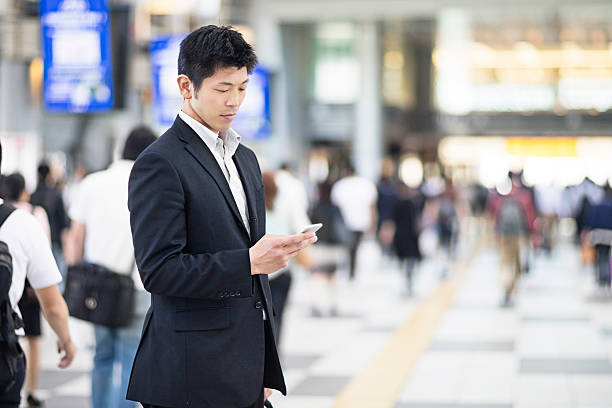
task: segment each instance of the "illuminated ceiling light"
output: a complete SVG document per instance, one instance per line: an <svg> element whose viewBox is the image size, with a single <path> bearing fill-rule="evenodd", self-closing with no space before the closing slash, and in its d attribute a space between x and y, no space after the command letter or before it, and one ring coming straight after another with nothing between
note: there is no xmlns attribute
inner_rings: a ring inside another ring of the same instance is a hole
<svg viewBox="0 0 612 408"><path fill-rule="evenodd" d="M327 39L352 40L355 36L355 28L352 23L340 22L335 22L331 23L322 23L317 25L316 32L316 38Z"/></svg>
<svg viewBox="0 0 612 408"><path fill-rule="evenodd" d="M503 181L498 183L496 186L496 190L500 195L505 196L509 194L511 192L512 188L512 183L510 179L511 178L506 177Z"/></svg>
<svg viewBox="0 0 612 408"><path fill-rule="evenodd" d="M221 0L183 0L179 1L157 0L144 0L144 9L148 14L155 15L165 15L186 14L193 13L198 16L208 18L217 16L219 13Z"/></svg>
<svg viewBox="0 0 612 408"><path fill-rule="evenodd" d="M404 66L404 57L402 53L398 51L387 51L384 56L384 64L386 69L395 70L401 70Z"/></svg>
<svg viewBox="0 0 612 408"><path fill-rule="evenodd" d="M399 176L402 181L408 186L414 188L419 187L423 180L424 171L422 161L417 157L413 156L411 157L407 157L401 161L399 168Z"/></svg>
<svg viewBox="0 0 612 408"><path fill-rule="evenodd" d="M189 9L189 3L185 1L177 2L171 2L164 0L146 0L144 3L144 9L147 14L154 15L165 15L184 14L188 13Z"/></svg>
<svg viewBox="0 0 612 408"><path fill-rule="evenodd" d="M471 56L474 60L480 64L491 64L495 59L495 54L493 50L487 45L483 43L479 42L474 42L471 47Z"/></svg>
<svg viewBox="0 0 612 408"><path fill-rule="evenodd" d="M532 44L528 42L524 41L520 41L515 44L515 49L519 59L525 63L525 64L530 66L534 66L538 64L540 58L540 54L536 47Z"/></svg>

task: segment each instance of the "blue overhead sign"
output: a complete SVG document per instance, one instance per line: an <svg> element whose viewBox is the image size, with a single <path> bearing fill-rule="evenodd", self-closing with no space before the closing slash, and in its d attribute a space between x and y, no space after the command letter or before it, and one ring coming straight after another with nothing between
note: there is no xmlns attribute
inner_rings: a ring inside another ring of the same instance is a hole
<svg viewBox="0 0 612 408"><path fill-rule="evenodd" d="M270 108L270 95L269 88L270 76L267 70L257 65L250 77L245 98L231 127L238 132L245 140L262 140L268 138L271 133Z"/></svg>
<svg viewBox="0 0 612 408"><path fill-rule="evenodd" d="M150 55L152 78L152 99L153 111L155 122L161 125L170 126L173 122L183 102L177 83L178 70L177 66L180 43L186 35L180 35L176 36L162 36L151 42L150 47Z"/></svg>
<svg viewBox="0 0 612 408"><path fill-rule="evenodd" d="M43 55L44 59L44 78L43 93L45 109L52 112L101 112L111 110L113 106L113 95L110 26L110 17L108 0L40 0L40 13Z"/></svg>

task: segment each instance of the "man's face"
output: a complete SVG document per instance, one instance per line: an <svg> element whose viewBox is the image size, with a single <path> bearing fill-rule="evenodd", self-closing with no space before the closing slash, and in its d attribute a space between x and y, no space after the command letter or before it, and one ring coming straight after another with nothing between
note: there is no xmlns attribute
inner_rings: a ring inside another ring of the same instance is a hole
<svg viewBox="0 0 612 408"><path fill-rule="evenodd" d="M201 85L196 94L194 85L186 75L180 75L177 80L182 95L185 99L182 110L216 133L229 129L246 94L248 76L246 67L239 68L233 67L218 68L214 75L203 80Z"/></svg>

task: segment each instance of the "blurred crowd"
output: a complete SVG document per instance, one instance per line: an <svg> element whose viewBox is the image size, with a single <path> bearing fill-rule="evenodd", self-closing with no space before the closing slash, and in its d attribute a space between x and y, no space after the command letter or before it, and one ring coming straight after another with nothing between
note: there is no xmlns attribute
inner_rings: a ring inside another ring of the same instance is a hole
<svg viewBox="0 0 612 408"><path fill-rule="evenodd" d="M426 180L418 186L408 186L399 179L396 167L391 160L385 160L377 183L357 174L350 164L329 174L337 175L315 184L298 176L292 163L286 163L275 170L262 173L267 215L267 233L295 234L311 223L321 223L317 245L302 252L289 266L269 277L276 313L277 329L281 331L284 312L294 280L293 271L298 267L310 274L310 310L313 317L335 316L341 314L337 299L338 280L354 281L365 270L359 266L359 248L364 239L376 241L382 253L383 267L399 267L405 277L404 297L414 296L414 281L424 258L435 259L440 280L452 277L456 257L462 249L461 234L467 230L483 242L494 236L499 255L500 305L507 308L513 305L516 288L522 274L529 272L534 255L551 256L561 232L574 234L574 241L586 265L592 265L596 282L603 291L610 289L610 244L612 240L612 190L609 185L602 187L587 179L578 185L564 188L553 185L531 187L524 184L521 173L509 173L506 181L492 190L480 185L456 185L444 177ZM3 175L0 181L0 196L7 202L33 215L42 226L61 274L65 278L67 266L83 261L102 263L133 277L138 288L143 289L135 273L127 203L127 184L131 167L138 154L156 138L150 129L139 127L130 132L121 158L102 171L87 175L80 168L68 181L65 170L45 161L38 166L38 182L35 190L28 193L24 177L18 173ZM95 327L96 346L92 376L92 400L94 408L130 407L135 405L123 398L148 299L141 289L132 324L123 328ZM25 324L28 369L25 387L29 406L43 406L36 392L39 383L40 363L41 310L33 289L27 282L19 304ZM121 369L121 384L113 384L113 372Z"/></svg>

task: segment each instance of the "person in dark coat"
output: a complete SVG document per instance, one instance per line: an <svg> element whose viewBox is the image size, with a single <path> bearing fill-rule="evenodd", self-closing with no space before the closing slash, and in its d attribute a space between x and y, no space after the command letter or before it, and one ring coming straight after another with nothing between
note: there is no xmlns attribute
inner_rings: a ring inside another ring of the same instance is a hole
<svg viewBox="0 0 612 408"><path fill-rule="evenodd" d="M311 314L315 317L320 317L326 314L333 316L339 315L337 304L337 291L336 272L346 254L346 246L351 240L351 233L346 225L339 207L332 203L331 198L332 183L328 180L318 185L318 201L314 206L311 212L311 223L323 223L323 227L318 233L318 240L319 244L312 248L312 256L314 263L312 270L312 299Z"/></svg>
<svg viewBox="0 0 612 408"><path fill-rule="evenodd" d="M400 188L400 199L395 208L394 215L395 231L393 241L393 245L396 255L404 264L406 269L407 287L407 296L412 295L413 289L413 274L416 264L422 258L418 244L419 234L419 212L417 206L413 200L413 194L408 186L402 185Z"/></svg>

